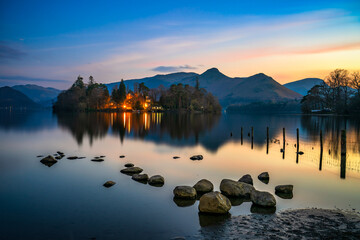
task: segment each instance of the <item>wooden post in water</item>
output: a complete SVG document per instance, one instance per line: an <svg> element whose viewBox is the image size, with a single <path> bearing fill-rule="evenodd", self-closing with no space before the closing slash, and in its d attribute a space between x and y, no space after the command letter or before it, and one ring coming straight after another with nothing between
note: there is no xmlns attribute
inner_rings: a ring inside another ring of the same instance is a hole
<svg viewBox="0 0 360 240"><path fill-rule="evenodd" d="M254 134L254 130L252 126L251 129L251 149L253 149L253 144Z"/></svg>
<svg viewBox="0 0 360 240"><path fill-rule="evenodd" d="M241 145L243 145L243 127L241 127Z"/></svg>
<svg viewBox="0 0 360 240"><path fill-rule="evenodd" d="M269 149L269 127L267 127L267 147L266 152L268 155Z"/></svg>
<svg viewBox="0 0 360 240"><path fill-rule="evenodd" d="M299 153L299 128L296 129L297 135L297 143L296 148L297 146L296 159L296 163L298 163Z"/></svg>
<svg viewBox="0 0 360 240"><path fill-rule="evenodd" d="M346 130L342 130L341 133L341 164L340 168L341 168L340 174L340 178L345 179L346 175Z"/></svg>
<svg viewBox="0 0 360 240"><path fill-rule="evenodd" d="M282 157L284 160L285 156L285 128L283 128L283 157Z"/></svg>
<svg viewBox="0 0 360 240"><path fill-rule="evenodd" d="M322 134L322 130L320 130L320 157L319 168L320 172L322 170L322 166L323 152L323 143Z"/></svg>

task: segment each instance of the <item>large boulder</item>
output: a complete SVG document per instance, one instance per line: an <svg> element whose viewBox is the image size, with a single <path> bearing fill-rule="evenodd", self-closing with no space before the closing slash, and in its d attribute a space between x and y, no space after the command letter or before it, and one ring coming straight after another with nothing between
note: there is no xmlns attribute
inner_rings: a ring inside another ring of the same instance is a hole
<svg viewBox="0 0 360 240"><path fill-rule="evenodd" d="M228 212L231 208L231 204L230 200L219 192L211 192L203 195L200 199L199 206L198 208L200 212L207 213L223 214L228 213Z"/></svg>
<svg viewBox="0 0 360 240"><path fill-rule="evenodd" d="M140 173L144 170L139 167L128 167L119 171L122 173L129 174L133 174Z"/></svg>
<svg viewBox="0 0 360 240"><path fill-rule="evenodd" d="M255 190L255 188L251 185L246 183L234 181L234 180L227 179L223 179L221 182L220 187L221 192L225 195L231 197L242 197L246 198L250 197L251 192Z"/></svg>
<svg viewBox="0 0 360 240"><path fill-rule="evenodd" d="M160 175L155 175L151 177L150 177L148 181L149 184L153 186L160 186L164 185L164 177L163 177Z"/></svg>
<svg viewBox="0 0 360 240"><path fill-rule="evenodd" d="M173 190L174 196L175 198L188 199L196 199L197 194L195 188L188 186L178 186Z"/></svg>
<svg viewBox="0 0 360 240"><path fill-rule="evenodd" d="M149 178L147 174L134 174L133 176L132 174L132 179L136 181L147 182Z"/></svg>
<svg viewBox="0 0 360 240"><path fill-rule="evenodd" d="M279 185L275 187L275 193L279 193L290 194L293 192L293 185Z"/></svg>
<svg viewBox="0 0 360 240"><path fill-rule="evenodd" d="M198 193L205 193L210 192L212 191L214 187L212 183L208 180L207 179L203 179L199 181L193 186L197 192Z"/></svg>
<svg viewBox="0 0 360 240"><path fill-rule="evenodd" d="M252 202L257 205L264 207L274 207L276 206L276 202L275 198L271 193L254 190L253 192L252 190L250 197Z"/></svg>
<svg viewBox="0 0 360 240"><path fill-rule="evenodd" d="M253 180L250 174L247 174L243 176L237 181L239 182L243 182L248 184L253 185Z"/></svg>
<svg viewBox="0 0 360 240"><path fill-rule="evenodd" d="M48 156L40 160L41 163L49 167L50 167L56 163L57 163L57 159L56 161L53 156L49 155Z"/></svg>
<svg viewBox="0 0 360 240"><path fill-rule="evenodd" d="M203 156L201 155L195 155L189 158L192 160L202 160L203 158Z"/></svg>

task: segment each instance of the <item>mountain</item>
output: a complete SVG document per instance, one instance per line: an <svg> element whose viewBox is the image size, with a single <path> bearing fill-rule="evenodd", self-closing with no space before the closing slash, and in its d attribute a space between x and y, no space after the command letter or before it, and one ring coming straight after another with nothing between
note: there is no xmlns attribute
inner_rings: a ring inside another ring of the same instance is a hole
<svg viewBox="0 0 360 240"><path fill-rule="evenodd" d="M298 93L304 96L307 94L307 93L313 86L318 85L324 82L322 79L316 78L308 78L292 82L282 85L289 89Z"/></svg>
<svg viewBox="0 0 360 240"><path fill-rule="evenodd" d="M52 101L55 100L61 91L61 90L49 87L47 88L41 86L30 84L26 84L28 85L16 85L12 87L12 88L21 92L30 98L31 100L44 106L52 106Z"/></svg>
<svg viewBox="0 0 360 240"><path fill-rule="evenodd" d="M0 90L0 108L24 108L33 109L40 108L40 105L31 100L31 99L24 94L10 87L5 86L7 87L1 87Z"/></svg>
<svg viewBox="0 0 360 240"><path fill-rule="evenodd" d="M216 68L211 68L201 74L180 72L164 75L157 75L153 77L138 79L124 81L125 85L131 89L133 89L133 85L135 82L139 83L144 82L149 88L153 88L157 87L161 84L167 87L173 84L181 83L194 86L198 77L200 86L210 92L217 97L223 107L234 104L241 104L253 102L276 101L299 99L303 96L285 87L277 82L272 78L262 73L257 74L249 77L241 78L237 77L233 78L227 76L222 73ZM114 86L119 84L119 82L107 84L110 92Z"/></svg>

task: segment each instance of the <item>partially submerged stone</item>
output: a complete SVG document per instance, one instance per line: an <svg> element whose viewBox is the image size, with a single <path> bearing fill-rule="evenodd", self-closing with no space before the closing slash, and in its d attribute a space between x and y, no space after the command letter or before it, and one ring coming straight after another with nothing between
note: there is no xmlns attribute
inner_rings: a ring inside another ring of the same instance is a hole
<svg viewBox="0 0 360 240"><path fill-rule="evenodd" d="M105 160L100 158L94 158L96 159L92 159L91 161L96 162L102 162Z"/></svg>
<svg viewBox="0 0 360 240"><path fill-rule="evenodd" d="M134 164L130 163L127 163L123 166L128 167L134 167Z"/></svg>
<svg viewBox="0 0 360 240"><path fill-rule="evenodd" d="M183 199L174 197L173 200L175 204L179 207L188 207L194 205L196 201L196 199Z"/></svg>
<svg viewBox="0 0 360 240"><path fill-rule="evenodd" d="M49 155L48 156L40 160L40 162L49 167L50 167L56 163L57 163L57 159L56 161L53 156Z"/></svg>
<svg viewBox="0 0 360 240"><path fill-rule="evenodd" d="M258 178L259 180L266 184L270 183L269 182L269 174L268 172L264 172L262 173L258 176Z"/></svg>
<svg viewBox="0 0 360 240"><path fill-rule="evenodd" d="M231 208L231 204L230 200L219 192L211 192L203 195L200 199L199 206L198 208L200 212L206 213L223 214L228 213L228 212Z"/></svg>
<svg viewBox="0 0 360 240"><path fill-rule="evenodd" d="M133 174L140 173L144 170L139 167L128 167L119 171L122 173L129 174Z"/></svg>
<svg viewBox="0 0 360 240"><path fill-rule="evenodd" d="M179 159L181 157L177 156L174 156L173 159Z"/></svg>
<svg viewBox="0 0 360 240"><path fill-rule="evenodd" d="M188 186L178 186L173 190L174 196L175 198L190 199L196 199L196 193L197 195L195 188Z"/></svg>
<svg viewBox="0 0 360 240"><path fill-rule="evenodd" d="M227 196L234 197L241 197L246 198L250 197L251 192L255 190L255 188L251 185L243 182L239 182L232 180L228 179L224 179L221 181L220 188L221 192L225 195Z"/></svg>
<svg viewBox="0 0 360 240"><path fill-rule="evenodd" d="M203 156L201 155L195 155L189 158L192 160L202 160L203 158Z"/></svg>
<svg viewBox="0 0 360 240"><path fill-rule="evenodd" d="M116 183L112 181L108 181L104 183L103 186L108 188L116 184Z"/></svg>
<svg viewBox="0 0 360 240"><path fill-rule="evenodd" d="M192 187L199 193L205 193L213 191L214 186L213 185L210 181L206 179L203 179L199 181Z"/></svg>
<svg viewBox="0 0 360 240"><path fill-rule="evenodd" d="M100 158L105 158L107 156L101 155Z"/></svg>
<svg viewBox="0 0 360 240"><path fill-rule="evenodd" d="M78 159L78 157L76 156L71 156L66 159L73 160Z"/></svg>
<svg viewBox="0 0 360 240"><path fill-rule="evenodd" d="M125 156L124 155L120 155L119 158L125 158Z"/></svg>
<svg viewBox="0 0 360 240"><path fill-rule="evenodd" d="M264 207L274 207L276 206L276 202L275 198L271 193L254 190L253 192L252 190L250 197L252 202L257 205Z"/></svg>
<svg viewBox="0 0 360 240"><path fill-rule="evenodd" d="M279 185L275 187L275 192L278 193L282 193L289 194L293 192L293 185Z"/></svg>
<svg viewBox="0 0 360 240"><path fill-rule="evenodd" d="M149 178L147 174L134 174L133 176L132 174L132 179L136 181L147 182Z"/></svg>
<svg viewBox="0 0 360 240"><path fill-rule="evenodd" d="M164 182L164 177L163 177L160 175L155 175L151 177L150 177L148 181L149 184L153 186L163 186L165 181Z"/></svg>
<svg viewBox="0 0 360 240"><path fill-rule="evenodd" d="M243 182L248 184L253 185L253 180L250 174L247 174L243 176L237 181L239 182Z"/></svg>
<svg viewBox="0 0 360 240"><path fill-rule="evenodd" d="M252 213L263 214L274 214L276 212L276 208L275 206L273 207L264 207L254 204L253 203L250 209L251 214Z"/></svg>

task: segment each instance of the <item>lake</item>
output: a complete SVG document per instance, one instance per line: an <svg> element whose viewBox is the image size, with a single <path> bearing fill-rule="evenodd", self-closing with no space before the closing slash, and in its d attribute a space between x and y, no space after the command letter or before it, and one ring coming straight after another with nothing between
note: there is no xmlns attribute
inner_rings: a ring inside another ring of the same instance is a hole
<svg viewBox="0 0 360 240"><path fill-rule="evenodd" d="M11 239L169 239L179 236L196 239L201 228L226 220L227 216L221 218L198 214L198 201L174 201L172 190L179 185L193 185L202 178L210 180L218 192L221 180L225 178L236 180L246 174L251 174L256 189L274 193L275 186L282 184L294 184L293 199L285 199L275 195L277 203L276 211L313 207L360 211L360 120L348 117L288 115L192 114L158 113L104 113L54 114L49 111L34 112L0 112L0 194L0 238ZM130 176L120 173L126 163L132 163L142 168L150 176L160 174L166 179L163 187L155 187L134 181ZM231 216L251 214L258 212L249 201L232 201ZM50 167L42 164L38 155L46 156L61 151L67 156ZM346 130L346 161L341 161L340 130ZM270 182L266 184L258 180L256 176L265 171L270 173ZM297 127L299 131L299 150L305 152L302 156L296 153ZM106 155L104 163L89 161L99 155ZM191 161L190 156L202 154L205 158L200 161ZM320 130L323 135L323 153L320 161ZM102 185L109 180L117 182L112 188L106 188ZM72 155L87 157L83 159L71 160L65 158ZM281 152L283 145L283 128L285 128L285 151ZM265 135L269 126L269 146ZM251 127L255 133L251 138ZM173 160L173 156L181 157ZM118 157L125 154L125 158Z"/></svg>

